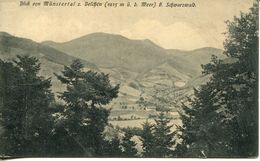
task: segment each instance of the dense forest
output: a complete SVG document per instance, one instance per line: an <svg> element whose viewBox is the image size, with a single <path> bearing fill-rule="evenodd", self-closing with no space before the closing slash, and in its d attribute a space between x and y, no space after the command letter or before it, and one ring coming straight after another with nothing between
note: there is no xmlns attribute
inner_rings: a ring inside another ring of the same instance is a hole
<svg viewBox="0 0 260 161"><path fill-rule="evenodd" d="M57 99L51 89L51 78L40 77L41 64L37 58L30 56L18 56L13 61L0 60L0 123L1 127L0 146L0 157L7 157L186 157L200 157L204 158L221 157L258 157L258 46L259 42L258 37L258 6L256 2L249 13L242 13L231 21L227 21L227 28L226 39L224 43L224 53L229 58L222 60L213 55L210 63L202 65L204 75L210 75L210 80L199 88L194 90L194 97L190 97L187 102L182 104L181 117L182 125L178 126L170 123L171 119L167 116L166 111L153 118L153 123L146 121L141 128L123 128L115 127L109 123L108 119L111 109L106 107L113 99L117 99L120 85L111 83L108 75L101 72L95 72L91 70L85 71L83 63L79 60L74 60L69 66L64 66L64 70L59 73L55 73L56 78L66 87L65 91L58 93ZM136 136L140 138L142 145L141 152L136 149L136 143L132 138ZM114 131L113 136L107 137L107 131ZM175 126L175 131L171 130Z"/></svg>

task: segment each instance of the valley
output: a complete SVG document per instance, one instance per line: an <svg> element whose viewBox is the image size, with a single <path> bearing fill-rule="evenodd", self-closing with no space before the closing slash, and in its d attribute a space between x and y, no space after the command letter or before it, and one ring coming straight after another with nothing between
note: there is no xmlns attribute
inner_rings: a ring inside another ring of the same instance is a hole
<svg viewBox="0 0 260 161"><path fill-rule="evenodd" d="M66 89L57 79L54 74L62 72L64 65L68 65L75 59L80 59L85 66L84 71L91 70L108 74L113 85L120 84L119 97L115 99L106 107L111 109L109 120L113 125L138 126L147 119L157 115L158 111L165 110L169 112L169 116L174 119L178 119L178 111L181 110L181 104L193 95L193 89L198 87L202 84L207 82L208 76L201 74L202 69L200 65L210 63L211 55L215 55L222 59L226 58L220 49L207 47L190 51L185 51L174 49L165 49L148 40L132 40L122 36L104 33L94 33L63 43L58 43L51 41L47 41L40 43L24 38L15 37L7 33L2 32L0 35L0 58L6 60L14 59L18 55L29 55L37 57L41 63L41 67L40 75L52 78L52 89L56 97L57 101L61 101L57 97L58 93Z"/></svg>

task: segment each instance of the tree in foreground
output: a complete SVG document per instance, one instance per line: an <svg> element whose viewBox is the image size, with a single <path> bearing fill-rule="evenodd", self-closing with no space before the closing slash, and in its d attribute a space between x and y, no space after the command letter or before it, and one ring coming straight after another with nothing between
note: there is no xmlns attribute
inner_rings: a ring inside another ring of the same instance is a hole
<svg viewBox="0 0 260 161"><path fill-rule="evenodd" d="M158 157L172 157L174 153L173 148L173 147L175 144L175 139L174 137L176 133L172 131L172 127L174 126L170 124L171 119L166 116L162 111L159 115L158 119L155 119L154 133L155 141L156 145L153 151L154 151L154 155Z"/></svg>
<svg viewBox="0 0 260 161"><path fill-rule="evenodd" d="M123 150L122 155L122 157L137 157L137 149L134 147L136 147L136 143L135 142L131 140L133 136L134 135L130 132L125 132L124 136L122 140L122 143L119 145L121 145Z"/></svg>
<svg viewBox="0 0 260 161"><path fill-rule="evenodd" d="M113 137L111 140L107 141L104 141L102 148L102 157L121 157L123 154L121 146L121 141L119 137L117 136Z"/></svg>
<svg viewBox="0 0 260 161"><path fill-rule="evenodd" d="M143 151L142 154L143 157L156 157L154 152L156 144L154 134L154 125L153 125L147 121L142 125L142 131L140 136L141 138Z"/></svg>
<svg viewBox="0 0 260 161"><path fill-rule="evenodd" d="M171 157L175 156L174 146L176 143L176 137L175 139L176 133L177 132L173 131L173 124L170 123L171 119L167 117L165 113L161 112L158 117L158 118L155 119L155 124L148 123L148 119L143 125L143 126L142 130L140 134L140 139L142 143L142 150L143 148L142 156L145 157Z"/></svg>
<svg viewBox="0 0 260 161"><path fill-rule="evenodd" d="M112 86L108 76L103 73L99 73L91 71L84 72L83 70L84 66L79 60L75 60L69 67L65 66L62 75L56 75L61 82L67 86L67 90L60 94L60 98L65 101L64 110L62 113L63 117L63 122L60 127L60 130L64 132L73 143L73 149L68 148L67 155L84 156L101 156L102 150L102 145L104 140L102 134L103 131L108 122L109 110L102 107L104 105L108 104L112 99L117 97L119 86L120 85Z"/></svg>
<svg viewBox="0 0 260 161"><path fill-rule="evenodd" d="M227 38L224 44L225 49L224 53L229 57L224 60L219 60L213 56L211 63L203 66L205 74L211 74L211 79L207 84L202 86L198 91L195 91L195 99L191 101L190 106L186 106L182 115L183 126L181 129L182 134L181 137L183 139L182 144L178 146L177 150L182 153L178 156L201 157L254 157L258 155L258 109L257 104L258 94L257 90L258 74L258 19L258 5L256 2L249 13L241 13L240 17L235 17L232 22L227 21L228 29Z"/></svg>
<svg viewBox="0 0 260 161"><path fill-rule="evenodd" d="M1 96L2 100L0 112L2 117L1 121L4 131L1 137L1 142L4 155L17 156L48 156L51 152L49 151L50 145L49 139L51 135L52 125L52 120L50 106L51 102L54 100L53 95L50 90L51 84L50 79L45 79L39 76L38 75L40 68L39 60L33 57L25 56L18 56L16 60L12 63L1 61Z"/></svg>
<svg viewBox="0 0 260 161"><path fill-rule="evenodd" d="M183 139L181 144L178 144L176 148L176 157L206 157L210 156L219 157L223 157L225 153L225 143L223 142L226 138L228 139L227 131L226 130L222 123L222 119L224 119L223 113L218 113L218 109L219 105L214 103L214 99L211 99L212 94L215 90L214 86L206 85L201 86L201 90L194 89L194 93L195 97L193 100L189 99L191 103L190 105L183 105L183 109L186 113L181 115L183 125L179 128L181 133L179 136Z"/></svg>

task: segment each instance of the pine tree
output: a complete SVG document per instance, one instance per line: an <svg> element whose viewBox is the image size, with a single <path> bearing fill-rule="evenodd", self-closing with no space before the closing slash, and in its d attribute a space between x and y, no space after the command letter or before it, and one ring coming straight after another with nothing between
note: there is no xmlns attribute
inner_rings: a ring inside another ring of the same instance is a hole
<svg viewBox="0 0 260 161"><path fill-rule="evenodd" d="M1 73L1 94L1 112L1 125L3 129L0 139L1 139L1 154L4 156L13 156L20 155L22 154L23 136L22 138L23 124L22 110L23 109L19 108L19 104L18 100L20 93L18 93L18 86L17 86L20 75L19 69L15 67L12 63L1 61L1 67L0 65Z"/></svg>
<svg viewBox="0 0 260 161"><path fill-rule="evenodd" d="M232 66L234 69L226 79L226 83L232 84L232 88L233 87L228 96L230 101L227 101L227 107L229 114L234 117L230 120L226 121L232 133L231 139L229 147L230 153L235 156L242 157L248 157L257 156L258 152L258 88L257 90L258 82L258 70L259 32L258 24L259 22L259 7L258 2L255 2L249 13L241 13L240 17L235 17L232 22L227 22L228 26L228 31L227 38L224 45L226 55L237 60Z"/></svg>
<svg viewBox="0 0 260 161"><path fill-rule="evenodd" d="M19 156L45 156L50 154L49 148L50 144L49 139L51 135L52 123L52 119L49 107L54 98L49 88L51 87L50 79L45 79L37 75L40 69L40 65L37 58L26 56L17 56L17 60L12 63L4 63L3 69L4 69L3 75L4 85L2 86L4 93L2 93L3 97L3 107L1 108L2 124L4 127L3 141L6 146L6 155Z"/></svg>
<svg viewBox="0 0 260 161"><path fill-rule="evenodd" d="M171 127L172 129L173 125L169 125L171 120L168 118L166 116L162 111L159 115L158 119L155 119L156 125L155 123L154 129L154 133L155 141L156 145L154 149L154 155L158 157L171 157L173 154L173 146L175 143L175 138L174 140L175 132L172 132Z"/></svg>
<svg viewBox="0 0 260 161"><path fill-rule="evenodd" d="M195 92L195 99L191 101L190 107L185 107L182 116L183 126L181 131L182 145L178 146L179 151L185 153L183 156L202 157L250 157L257 156L258 124L257 90L258 74L257 70L258 50L258 4L254 4L249 13L241 13L240 17L235 17L233 22L227 21L228 29L227 38L225 42L225 53L229 58L225 60L220 60L213 56L211 63L203 66L204 70L203 74L211 74L210 81Z"/></svg>
<svg viewBox="0 0 260 161"><path fill-rule="evenodd" d="M123 154L121 147L121 145L120 138L117 136L113 137L110 141L104 141L102 147L102 157L121 157Z"/></svg>
<svg viewBox="0 0 260 161"><path fill-rule="evenodd" d="M178 157L207 157L211 156L218 157L224 157L226 152L224 147L226 146L224 140L220 138L228 138L227 132L225 128L221 123L224 118L224 114L220 113L218 109L221 102L216 102L212 97L216 91L215 90L214 86L211 86L209 82L208 84L201 86L201 90L194 89L194 94L196 98L188 100L192 103L189 105L183 105L184 112L186 113L181 115L183 126L179 127L181 134L182 144L177 145L176 152Z"/></svg>
<svg viewBox="0 0 260 161"><path fill-rule="evenodd" d="M142 143L143 153L142 152L143 157L156 157L154 152L156 144L154 134L154 125L153 125L147 121L141 126L143 126L142 128L141 139Z"/></svg>
<svg viewBox="0 0 260 161"><path fill-rule="evenodd" d="M65 101L65 106L63 114L65 119L64 120L63 128L65 133L71 138L73 138L78 148L74 150L74 155L81 156L100 156L102 152L101 150L102 146L104 140L102 134L107 123L108 122L109 110L102 107L102 105L108 104L112 99L117 97L119 85L113 86L110 84L109 77L103 73L99 73L91 71L83 72L83 64L79 60L75 60L69 67L65 66L62 75L56 75L61 82L67 86L67 90L60 94L60 98ZM71 150L72 149L68 149L70 154Z"/></svg>
<svg viewBox="0 0 260 161"><path fill-rule="evenodd" d="M131 132L125 132L125 134L122 140L121 147L122 145L123 149L122 157L137 157L137 149L135 148L136 144L135 142L130 139L134 136L133 135Z"/></svg>
<svg viewBox="0 0 260 161"><path fill-rule="evenodd" d="M111 151L110 151L109 155L113 157L118 157L122 156L122 150L120 146L120 139L118 137L114 137L110 142L110 147Z"/></svg>

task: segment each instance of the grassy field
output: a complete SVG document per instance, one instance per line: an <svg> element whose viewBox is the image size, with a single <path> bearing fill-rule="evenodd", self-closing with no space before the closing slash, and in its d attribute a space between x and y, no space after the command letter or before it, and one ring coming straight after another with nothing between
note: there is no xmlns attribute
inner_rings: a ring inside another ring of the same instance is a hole
<svg viewBox="0 0 260 161"><path fill-rule="evenodd" d="M114 126L125 127L137 127L141 128L143 123L147 120L152 123L155 123L153 119L139 119L137 120L122 120L124 121L110 120L109 123L110 123ZM181 120L179 119L174 119L169 123L176 125L181 125ZM173 127L173 130L175 130L175 127Z"/></svg>
<svg viewBox="0 0 260 161"><path fill-rule="evenodd" d="M121 110L112 110L110 116L112 117L126 115L131 114L138 115L142 118L143 117L148 118L149 114L157 114L153 111L139 110L123 110L119 109Z"/></svg>

